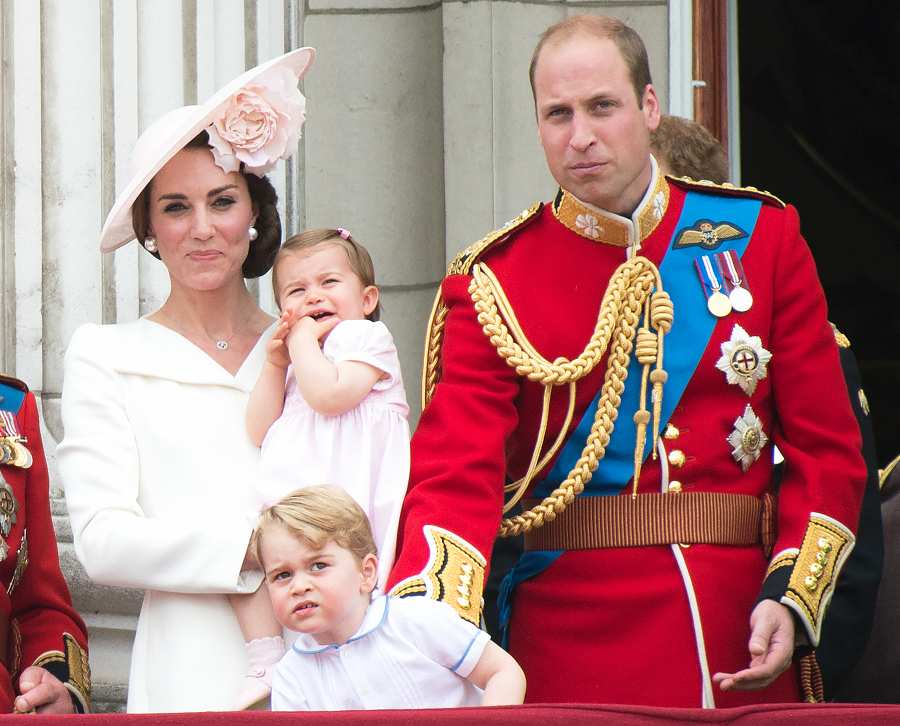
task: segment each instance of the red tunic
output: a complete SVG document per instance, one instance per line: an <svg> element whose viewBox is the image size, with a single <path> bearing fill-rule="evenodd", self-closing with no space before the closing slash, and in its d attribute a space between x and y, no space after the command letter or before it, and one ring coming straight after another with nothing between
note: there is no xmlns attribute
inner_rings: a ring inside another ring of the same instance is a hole
<svg viewBox="0 0 900 726"><path fill-rule="evenodd" d="M0 475L10 489L4 488L2 510L7 511L9 489L16 504L15 519L7 535L3 537L8 549L0 565L0 612L8 626L6 638L7 651L0 665L0 712L11 712L16 694L18 677L27 666L43 666L67 686L77 710L88 710L90 699L90 673L87 654L87 634L83 621L73 607L66 582L60 570L56 539L50 513L48 472L42 445L38 413L34 396L27 391L23 402L12 411L17 432L28 440L25 444L34 461L28 469L6 464L0 465ZM27 390L20 381L0 376L1 410L9 411L10 392Z"/></svg>
<svg viewBox="0 0 900 726"><path fill-rule="evenodd" d="M513 597L509 645L528 677L527 701L622 703L691 707L799 700L794 668L762 692L724 693L709 686L709 675L748 667L749 615L761 592L792 607L814 643L834 578L851 545L866 473L820 283L795 210L765 198L742 261L755 300L750 311L720 318L670 421L679 434L665 445L683 454L683 465L670 464L669 479L681 482L683 491L762 495L769 490L772 470L771 442L745 473L725 441L748 402L788 462L778 501L777 535L771 569L759 546L675 545L566 551L549 568L518 586ZM397 561L389 584L401 595L428 595L448 600L467 618L473 615L465 573L475 570L470 599L480 600L480 557L488 557L499 524L505 480L521 476L528 464L539 426L543 388L520 377L498 355L478 323L468 291L470 274L449 274L439 293L448 310L441 354L440 380L413 437L410 487L402 516ZM579 355L590 337L609 277L626 258L625 248L602 243L561 222L547 206L479 253L501 284L528 340L548 360ZM749 396L715 366L737 323L773 354L766 374ZM665 209L655 226L643 229L639 253L659 265L676 230L688 185L670 180ZM820 520L837 529L842 554L812 592L798 588L820 539ZM602 383L605 361L577 385L576 423ZM660 492L663 483L660 461L646 460L640 479L640 492ZM565 415L567 393L555 392L544 449L556 436ZM756 197L752 192L699 187L694 193ZM459 557L469 563L460 576L462 599L453 591ZM642 220L653 200L649 192L633 219Z"/></svg>

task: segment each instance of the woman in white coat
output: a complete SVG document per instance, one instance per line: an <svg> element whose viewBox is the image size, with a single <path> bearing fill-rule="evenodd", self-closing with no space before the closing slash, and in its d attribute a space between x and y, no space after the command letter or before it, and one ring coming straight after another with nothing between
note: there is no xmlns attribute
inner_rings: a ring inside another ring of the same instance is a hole
<svg viewBox="0 0 900 726"><path fill-rule="evenodd" d="M296 85L313 60L314 50L304 47L246 72L202 105L175 109L146 130L134 148L131 179L108 215L102 234L101 249L108 253L135 238L165 265L171 281L170 295L159 310L130 324L81 326L73 335L66 357L62 411L65 434L58 453L77 554L90 577L100 584L145 589L132 657L127 710L138 712L217 710L232 704L248 668L243 639L226 594L253 591L261 581L246 559L255 503L252 486L258 454L244 428L246 401L265 359L265 343L274 320L259 308L244 282L269 270L282 237L274 190L263 174L296 150L306 104Z"/></svg>

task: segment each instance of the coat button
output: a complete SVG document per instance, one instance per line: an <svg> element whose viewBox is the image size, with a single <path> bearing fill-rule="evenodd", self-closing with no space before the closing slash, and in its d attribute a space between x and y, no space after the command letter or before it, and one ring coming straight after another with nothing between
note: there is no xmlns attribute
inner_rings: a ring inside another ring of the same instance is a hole
<svg viewBox="0 0 900 726"><path fill-rule="evenodd" d="M678 493L682 491L682 483L679 481L671 481L668 485L668 491L671 493Z"/></svg>
<svg viewBox="0 0 900 726"><path fill-rule="evenodd" d="M671 465L679 468L683 466L686 461L686 457L683 451L677 449L672 451L668 455L668 460Z"/></svg>
<svg viewBox="0 0 900 726"><path fill-rule="evenodd" d="M668 424L664 433L664 438L668 440L672 440L677 439L680 434L680 430L671 423Z"/></svg>

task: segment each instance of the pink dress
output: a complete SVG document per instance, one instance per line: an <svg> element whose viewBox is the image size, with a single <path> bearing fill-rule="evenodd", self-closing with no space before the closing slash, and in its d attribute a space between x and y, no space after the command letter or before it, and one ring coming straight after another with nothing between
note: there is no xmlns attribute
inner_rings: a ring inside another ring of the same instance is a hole
<svg viewBox="0 0 900 726"><path fill-rule="evenodd" d="M292 366L288 369L283 414L270 426L261 448L261 475L258 485L263 503L270 504L298 488L319 484L339 486L353 496L370 518L379 558L378 585L383 586L394 559L398 520L408 481L409 467L409 441L408 410L397 351L390 333L383 323L364 320L342 321L328 336L323 347L325 357L336 364L345 361L360 361L381 370L384 375L356 408L336 416L323 415L311 408L299 392Z"/></svg>

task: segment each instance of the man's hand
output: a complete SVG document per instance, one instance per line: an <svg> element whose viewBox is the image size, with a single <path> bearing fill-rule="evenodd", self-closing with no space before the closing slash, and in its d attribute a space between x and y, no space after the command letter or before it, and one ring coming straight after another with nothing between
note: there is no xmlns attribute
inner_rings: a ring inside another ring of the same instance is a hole
<svg viewBox="0 0 900 726"><path fill-rule="evenodd" d="M715 673L713 680L723 691L734 690L757 690L768 686L790 666L794 649L794 622L789 610L783 605L773 600L763 600L754 609L750 618L751 636L749 641L750 667L735 673Z"/></svg>
<svg viewBox="0 0 900 726"><path fill-rule="evenodd" d="M33 666L24 669L19 679L19 690L21 695L16 698L14 704L15 713L29 713L35 711L39 713L55 714L74 713L75 711L71 695L62 682L44 668Z"/></svg>

